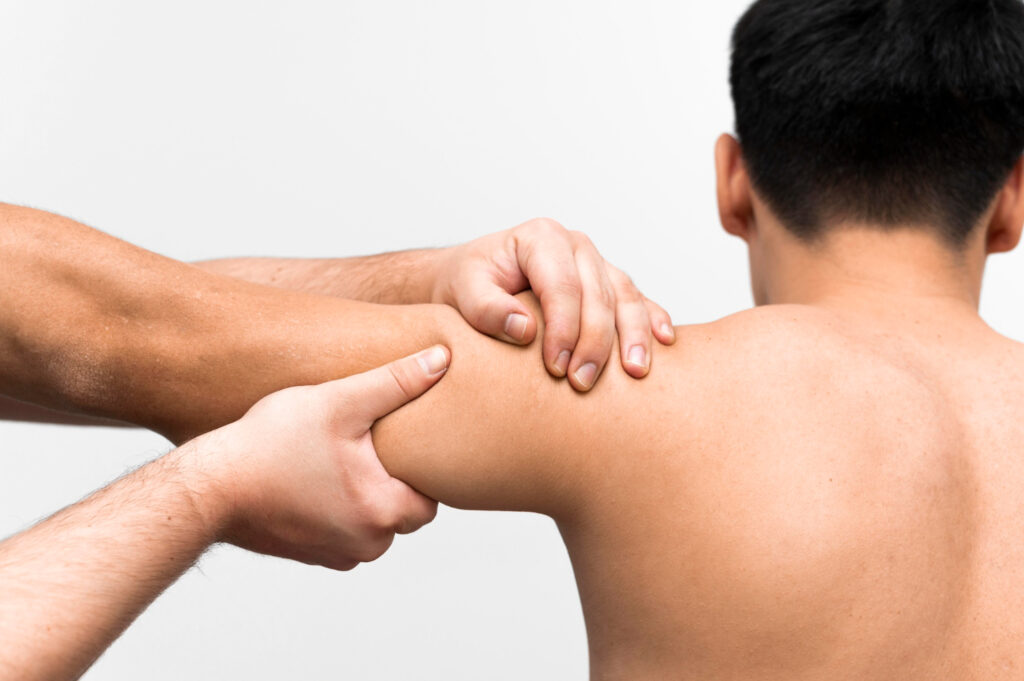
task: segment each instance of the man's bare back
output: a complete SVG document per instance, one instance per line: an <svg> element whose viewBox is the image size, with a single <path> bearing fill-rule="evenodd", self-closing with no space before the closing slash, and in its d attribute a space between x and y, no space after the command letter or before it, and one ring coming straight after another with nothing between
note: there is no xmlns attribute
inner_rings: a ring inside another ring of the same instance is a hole
<svg viewBox="0 0 1024 681"><path fill-rule="evenodd" d="M577 574L595 679L1016 679L1024 662L1022 494L1024 348L989 330L977 314L986 259L1019 244L1024 222L1024 7L1020 0L757 0L737 23L730 76L739 139L723 134L714 148L721 226L747 243L755 310L679 331L675 348L630 357L652 344L640 311L653 309L631 285L620 298L606 271L581 299L582 284L560 286L580 307L570 317L587 338L614 337L611 322L640 329L621 355L639 381L614 368L584 396L553 376L571 373L576 389L592 387L598 366L575 355L563 367L559 348L513 347L475 332L450 306L366 306L316 296L246 295L224 279L209 287L224 310L206 305L189 335L134 348L134 362L114 352L108 362L82 361L89 373L111 371L118 379L98 384L66 370L44 390L32 382L13 394L107 415L181 435L221 424L276 388L350 375L429 345L446 344L422 370L448 373L424 396L356 436L338 428L315 398L302 404L335 435L322 446L372 444L387 472L428 497L461 508L543 512L558 522ZM54 333L45 324L47 343L63 357L88 355L76 333ZM600 271L602 262L588 242L578 237L564 266ZM365 492L355 512L386 517L384 539L406 524ZM239 485L246 493L189 494L229 508L235 496L258 500L270 482ZM517 304L494 318L519 322L501 327L525 339ZM11 357L38 357L33 348L14 333ZM333 406L339 414L363 407L351 396ZM149 269L165 271L156 258L135 254ZM191 555L222 534L211 530ZM235 307L234 323L213 323ZM553 314L551 336L566 334ZM296 554L309 556L309 534Z"/></svg>
<svg viewBox="0 0 1024 681"><path fill-rule="evenodd" d="M1018 595L1024 574L1023 476L1024 347L997 335L977 315L986 258L1018 246L1024 222L1024 5L1018 0L846 0L757 0L735 26L730 77L738 136L720 136L715 148L716 195L722 227L746 243L756 309L678 332L678 344L656 355L650 376L638 383L613 370L584 398L559 389L514 350L489 346L442 323L454 360L443 385L381 424L374 437L387 470L431 497L459 507L542 512L556 519L570 552L585 613L594 679L1015 679L1024 675L1024 611ZM499 399L472 383L503 386Z"/></svg>
<svg viewBox="0 0 1024 681"><path fill-rule="evenodd" d="M464 508L537 511L554 517L566 543L576 576L588 631L592 679L1012 679L1024 654L1024 618L1018 602L1024 562L1022 422L1018 412L1024 404L1024 346L995 334L965 302L893 294L891 304L846 290L847 302L767 305L706 325L679 327L677 344L658 353L656 370L641 383L613 370L586 396L573 395L534 367L534 351L511 348L448 325L453 364L443 384L379 425L373 437L387 470L433 498ZM493 397L471 386L504 379L509 391Z"/></svg>
<svg viewBox="0 0 1024 681"><path fill-rule="evenodd" d="M679 342L644 388L659 398L644 400L635 431L622 434L640 445L590 452L592 502L579 522L561 525L578 579L590 637L594 679L801 679L1014 678L1014 662L1024 656L1024 618L1016 616L1024 561L1020 491L1024 484L1023 429L1018 411L1024 403L1024 348L975 323L939 318L881 320L811 306L760 307L709 325L681 329Z"/></svg>

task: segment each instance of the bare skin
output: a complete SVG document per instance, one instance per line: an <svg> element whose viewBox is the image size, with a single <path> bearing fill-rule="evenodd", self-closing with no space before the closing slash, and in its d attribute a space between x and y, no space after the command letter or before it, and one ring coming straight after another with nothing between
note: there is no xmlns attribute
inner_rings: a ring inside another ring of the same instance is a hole
<svg viewBox="0 0 1024 681"><path fill-rule="evenodd" d="M304 292L375 303L394 304L438 303L453 306L476 330L513 344L529 344L536 338L538 315L512 295L530 289L539 297L545 323L542 358L552 376L567 377L575 389L585 391L593 387L604 368L617 336L622 368L634 378L643 378L650 369L655 340L669 346L675 338L670 318L664 310L641 294L626 274L604 260L586 235L568 230L549 218L536 218L511 229L481 237L468 243L445 249L410 251L343 259L233 258L196 263L203 270L255 283Z"/></svg>
<svg viewBox="0 0 1024 681"><path fill-rule="evenodd" d="M543 218L453 248L331 260L234 259L189 265L144 250L63 217L30 208L0 204L0 416L47 422L62 421L55 411L73 414L66 422L85 422L86 417L118 420L146 426L180 442L236 419L259 397L284 387L318 383L338 377L340 368L361 371L400 356L388 339L402 335L405 312L363 302L372 301L393 305L438 302L458 310L475 329L510 343L526 345L538 338L538 316L512 295L532 286L550 323L541 340L543 367L578 391L588 391L598 382L618 338L625 349L618 354L622 367L633 378L644 378L652 368L655 342L671 345L675 337L669 314L641 294L630 279L602 258L588 238ZM242 371L250 377L237 393L221 380ZM181 411L201 392L194 415Z"/></svg>
<svg viewBox="0 0 1024 681"><path fill-rule="evenodd" d="M255 551L341 570L378 558L390 546L396 534L412 532L435 517L436 504L387 474L374 451L369 429L376 419L418 396L444 375L450 356L444 347L435 347L369 372L322 385L291 388L264 398L239 421L205 435L128 475L0 545L0 680L55 681L78 678L135 617L214 542L225 541ZM237 480L230 489L220 481Z"/></svg>
<svg viewBox="0 0 1024 681"><path fill-rule="evenodd" d="M156 360L134 357L160 369L164 391L126 402L123 391L100 395L104 415L162 426L169 434L194 432L249 405L269 386L349 374L436 342L451 348L451 368L439 386L374 426L374 445L388 473L429 497L456 507L541 512L557 520L573 561L587 624L593 679L1015 679L1024 651L1019 582L1024 566L1020 499L1024 347L992 332L976 314L986 255L1015 247L1024 224L1024 164L1019 163L963 250L955 253L920 225L884 231L870 225L840 225L811 247L790 237L752 189L734 139L723 137L716 152L722 225L748 243L757 308L708 325L680 328L678 345L658 354L658 369L639 382L616 368L582 396L547 372L537 347L517 347L480 335L449 306L376 307L283 291L263 299L259 316L210 320L215 343L193 334L191 354L153 346ZM146 389L137 371L113 371L111 385ZM268 329L288 342L284 360L268 350ZM233 496L233 477L224 476L213 499ZM222 283L243 306L249 293ZM324 346L346 349L328 357L316 354Z"/></svg>
<svg viewBox="0 0 1024 681"><path fill-rule="evenodd" d="M1024 346L994 333L976 313L985 255L1015 246L1024 222L1024 166L1019 164L965 250L957 254L919 226L883 232L871 226L842 226L813 248L793 240L750 188L733 139L719 143L719 184L724 225L749 243L759 307L711 324L678 329L679 344L659 357L659 371L636 385L616 371L585 397L567 402L558 387L537 374L517 384L530 396L493 403L475 394L471 419L487 425L475 430L464 413L448 408L468 376L516 374L522 360L496 346L469 352L453 339L456 361L445 385L378 425L376 442L388 471L436 499L463 507L532 510L550 514L558 522L574 565L588 629L592 679L1018 679L1024 644L1020 580L1024 575L1024 533L1022 529ZM505 461L512 455L530 462L526 471ZM414 450L401 446L424 431ZM492 447L505 451L505 457L487 457ZM456 444L444 433L461 433Z"/></svg>

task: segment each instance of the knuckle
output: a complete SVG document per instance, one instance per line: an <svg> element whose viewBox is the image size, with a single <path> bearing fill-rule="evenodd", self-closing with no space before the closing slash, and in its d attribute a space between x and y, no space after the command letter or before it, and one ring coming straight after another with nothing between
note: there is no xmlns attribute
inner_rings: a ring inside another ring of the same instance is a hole
<svg viewBox="0 0 1024 681"><path fill-rule="evenodd" d="M546 326L544 330L545 336L548 341L558 345L560 349L565 349L566 345L570 347L576 344L580 333L579 319L575 317L559 316L552 315L546 322Z"/></svg>
<svg viewBox="0 0 1024 681"><path fill-rule="evenodd" d="M663 309L659 306L644 298L644 306L647 311L650 318L659 323L669 323L671 320L671 316Z"/></svg>
<svg viewBox="0 0 1024 681"><path fill-rule="evenodd" d="M471 304L460 308L459 311L465 320L473 327L478 329L485 325L489 320L487 309L479 305Z"/></svg>
<svg viewBox="0 0 1024 681"><path fill-rule="evenodd" d="M364 540L372 538L388 530L388 517L386 508L378 496L368 489L360 487L356 489L350 496L349 516L352 520L352 529L356 536Z"/></svg>
<svg viewBox="0 0 1024 681"><path fill-rule="evenodd" d="M610 279L617 284L625 284L632 285L632 278L625 272L611 263L606 262L606 270Z"/></svg>
<svg viewBox="0 0 1024 681"><path fill-rule="evenodd" d="M356 557L360 562L365 563L373 562L385 554L392 544L393 533L386 533L388 534L373 537L362 543L356 553Z"/></svg>
<svg viewBox="0 0 1024 681"><path fill-rule="evenodd" d="M609 310L613 308L617 301L617 297L613 289L609 286L601 285L594 292L594 301L601 307Z"/></svg>
<svg viewBox="0 0 1024 681"><path fill-rule="evenodd" d="M565 231L565 228L555 219L548 217L537 217L528 222L533 228L543 232L549 232Z"/></svg>
<svg viewBox="0 0 1024 681"><path fill-rule="evenodd" d="M616 293L616 304L620 309L624 309L632 311L635 310L635 314L641 315L648 318L648 312L643 300L642 296L636 295L628 291L623 293Z"/></svg>
<svg viewBox="0 0 1024 681"><path fill-rule="evenodd" d="M633 279L626 273L613 266L608 265L607 269L609 277L612 283L622 296L641 302L645 299L640 292Z"/></svg>
<svg viewBox="0 0 1024 681"><path fill-rule="evenodd" d="M644 298L633 290L616 291L616 303L620 310L626 310L633 314L639 314L645 317L648 317L648 310Z"/></svg>
<svg viewBox="0 0 1024 681"><path fill-rule="evenodd" d="M575 245L579 248L583 248L596 250L592 241L586 233L576 230L571 230L569 233Z"/></svg>
<svg viewBox="0 0 1024 681"><path fill-rule="evenodd" d="M432 522L436 518L438 511L438 505L436 502L432 502L427 505L426 509L419 519L419 523L418 527L421 527Z"/></svg>
<svg viewBox="0 0 1024 681"><path fill-rule="evenodd" d="M394 383L405 398L410 399L416 395L412 388L413 382L409 374L408 362L396 362L388 365L389 371ZM416 361L414 358L408 361Z"/></svg>
<svg viewBox="0 0 1024 681"><path fill-rule="evenodd" d="M592 320L585 323L581 335L582 352L593 351L606 352L614 342L615 334L615 326L613 320Z"/></svg>
<svg viewBox="0 0 1024 681"><path fill-rule="evenodd" d="M377 538L391 536L404 522L402 510L396 502L382 495L378 495L369 500L368 505L367 525L365 529L367 534Z"/></svg>
<svg viewBox="0 0 1024 681"><path fill-rule="evenodd" d="M577 300L581 298L583 294L583 289L582 284L578 277L573 274L566 274L555 283L550 291L555 296L571 298Z"/></svg>

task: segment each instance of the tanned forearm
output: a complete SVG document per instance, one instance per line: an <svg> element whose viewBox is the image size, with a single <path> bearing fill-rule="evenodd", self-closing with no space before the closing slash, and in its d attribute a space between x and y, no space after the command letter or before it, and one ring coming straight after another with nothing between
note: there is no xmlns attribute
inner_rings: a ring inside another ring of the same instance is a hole
<svg viewBox="0 0 1024 681"><path fill-rule="evenodd" d="M291 385L313 384L363 371L444 339L437 316L458 317L449 308L380 306L262 286L222 276L141 249L65 218L32 209L0 205L0 394L56 409L120 420L150 428L178 442L237 419L262 396Z"/></svg>
<svg viewBox="0 0 1024 681"><path fill-rule="evenodd" d="M67 425L99 426L112 427L125 427L130 425L123 422L77 414L72 414L16 400L0 395L0 420Z"/></svg>
<svg viewBox="0 0 1024 681"><path fill-rule="evenodd" d="M304 292L381 304L411 304L432 302L434 294L433 287L441 254L440 250L413 250L361 257L324 259L271 258L232 258L198 262L194 264L206 271L260 284Z"/></svg>
<svg viewBox="0 0 1024 681"><path fill-rule="evenodd" d="M203 479L189 462L187 446L132 473L81 502L62 511L29 530L0 543L0 679L57 681L78 678L148 604L195 561L210 543L216 540L220 513L217 495L205 493Z"/></svg>

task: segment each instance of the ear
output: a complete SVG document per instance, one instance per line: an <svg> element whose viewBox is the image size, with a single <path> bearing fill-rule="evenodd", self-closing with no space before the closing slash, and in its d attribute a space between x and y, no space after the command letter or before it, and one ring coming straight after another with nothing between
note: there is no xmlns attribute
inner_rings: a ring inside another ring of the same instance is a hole
<svg viewBox="0 0 1024 681"><path fill-rule="evenodd" d="M1006 252L1015 248L1020 241L1024 224L1024 156L1022 156L1015 165L1006 183L996 199L995 208L986 231L986 250L988 254Z"/></svg>
<svg viewBox="0 0 1024 681"><path fill-rule="evenodd" d="M717 140L715 148L715 156L717 187L717 200L721 224L727 233L748 241L753 231L753 210L750 181L742 155L740 144L736 138L728 134L722 134Z"/></svg>

